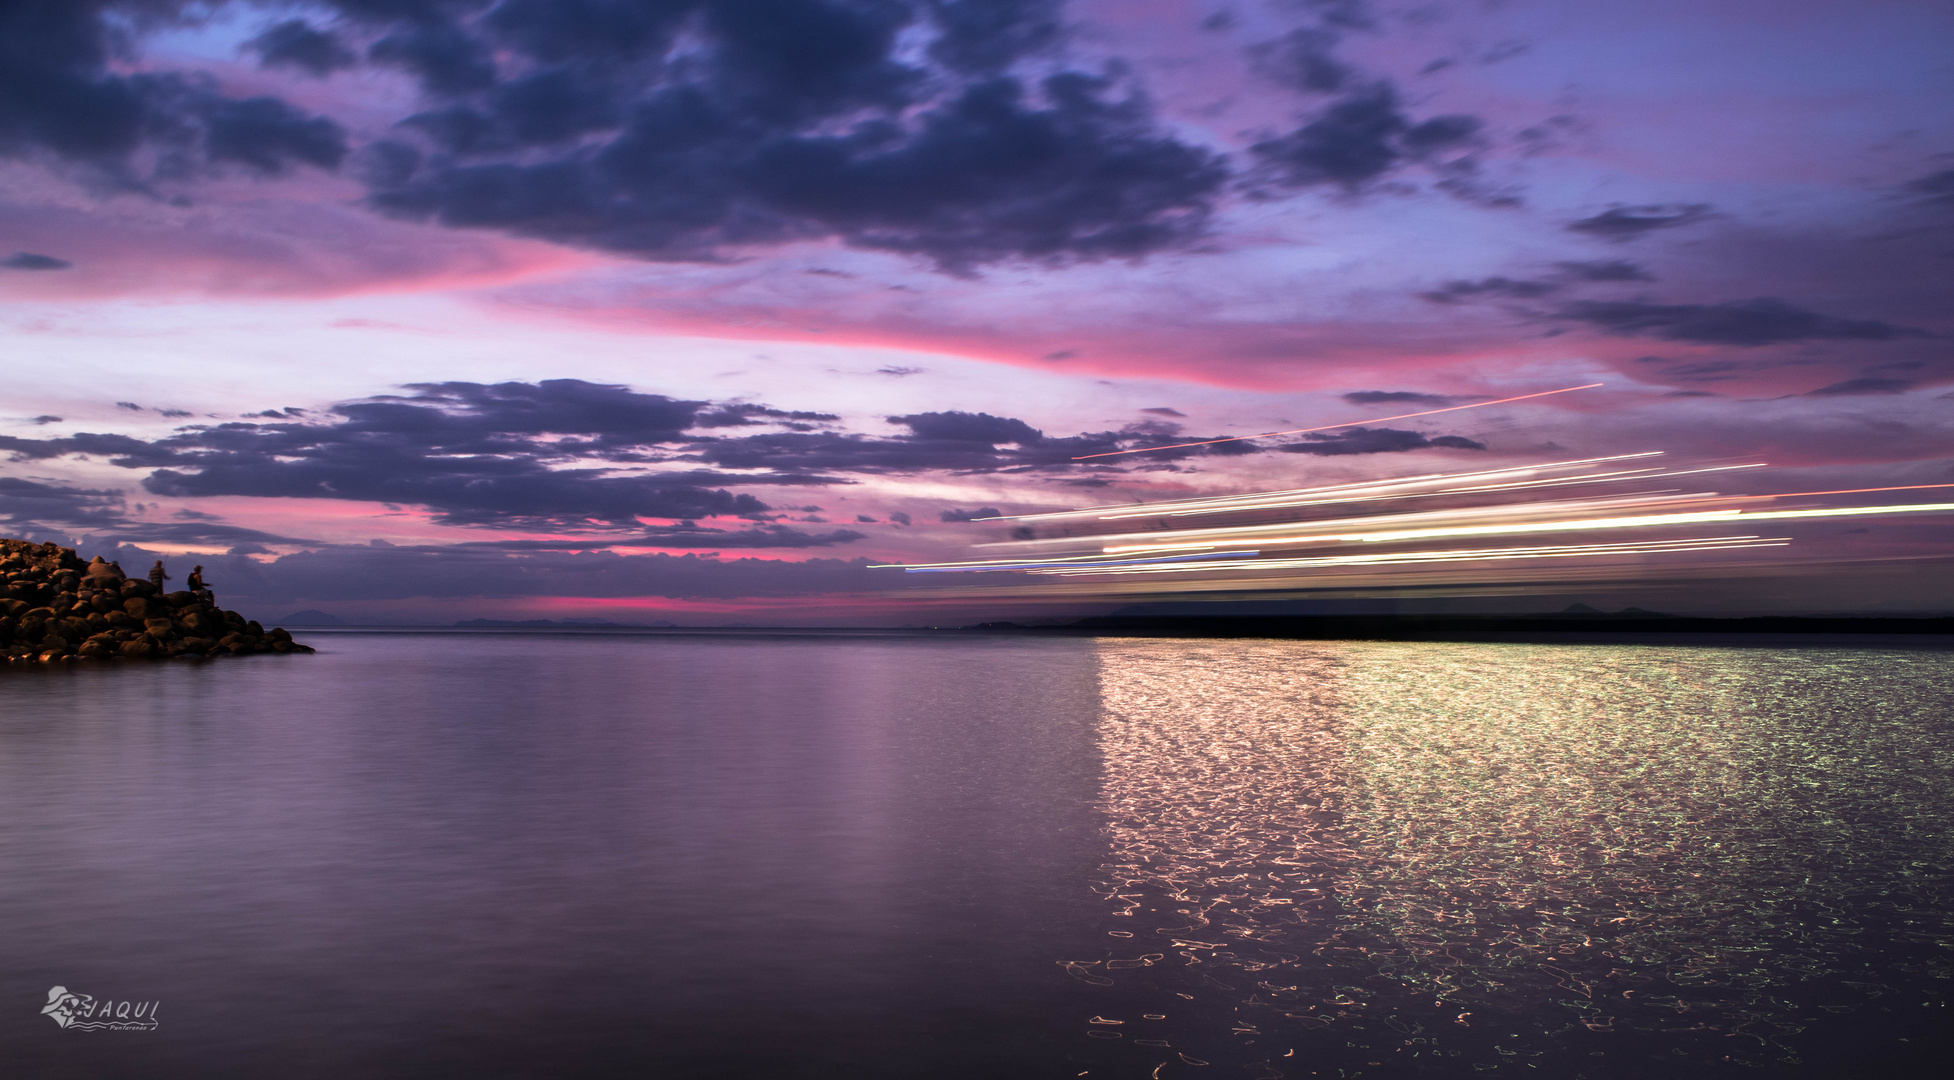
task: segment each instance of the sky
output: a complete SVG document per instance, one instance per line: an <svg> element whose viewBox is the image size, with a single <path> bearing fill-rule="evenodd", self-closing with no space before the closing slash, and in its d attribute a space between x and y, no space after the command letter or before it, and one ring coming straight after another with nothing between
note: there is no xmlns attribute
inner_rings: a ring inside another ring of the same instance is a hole
<svg viewBox="0 0 1954 1080"><path fill-rule="evenodd" d="M358 622L444 623L470 617L872 626L1080 616L1142 603L1273 600L1311 610L1534 610L1574 601L1705 613L1954 610L1954 513L1819 514L1746 529L1743 551L1689 548L1730 533L1725 520L1637 526L1634 550L1576 550L1600 533L1521 541L1445 538L1441 563L1047 577L1023 561L1104 553L1097 540L1058 551L1049 524L981 519L1444 474L1494 473L1648 452L1690 478L1609 492L1780 498L1727 505L1816 511L1953 500L1954 406L1954 9L1933 0L1367 2L1363 0L341 0L314 4L67 0L0 6L0 533L205 572L224 600L267 619L310 608ZM1448 491L1361 512L1446 511L1536 497ZM1319 501L1216 521L1248 525L1359 512ZM996 573L910 573L902 565L1020 559ZM1170 450L1118 452L1309 427L1316 431Z"/></svg>

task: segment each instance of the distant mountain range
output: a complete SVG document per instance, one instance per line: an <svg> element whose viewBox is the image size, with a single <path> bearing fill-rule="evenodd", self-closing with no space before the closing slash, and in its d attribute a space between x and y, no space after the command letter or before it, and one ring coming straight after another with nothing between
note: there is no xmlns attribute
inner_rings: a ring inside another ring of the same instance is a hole
<svg viewBox="0 0 1954 1080"><path fill-rule="evenodd" d="M588 618L577 618L561 620L540 619L524 620L503 620L479 618L459 621L453 624L458 627L606 627L629 628L675 628L676 624L662 620L646 624L636 623L624 623Z"/></svg>
<svg viewBox="0 0 1954 1080"><path fill-rule="evenodd" d="M676 628L676 624L663 620L649 623L624 623L591 618L514 620L479 618L454 622L455 627L596 628ZM274 625L322 627L363 625L317 609L307 609L291 614Z"/></svg>
<svg viewBox="0 0 1954 1080"><path fill-rule="evenodd" d="M292 614L276 622L275 625L288 626L337 626L346 625L344 620L329 613L313 609L306 609Z"/></svg>

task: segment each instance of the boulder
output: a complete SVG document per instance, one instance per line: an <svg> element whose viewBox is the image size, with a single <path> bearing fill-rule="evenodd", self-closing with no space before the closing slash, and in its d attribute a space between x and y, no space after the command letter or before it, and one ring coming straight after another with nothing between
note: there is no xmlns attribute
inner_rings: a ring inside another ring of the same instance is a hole
<svg viewBox="0 0 1954 1080"><path fill-rule="evenodd" d="M101 557L85 562L71 548L0 538L0 654L10 662L29 663L113 657L197 657L267 652L311 652L281 629L268 635L262 626L217 606L211 592L176 591L165 594L146 580L128 579L117 565Z"/></svg>

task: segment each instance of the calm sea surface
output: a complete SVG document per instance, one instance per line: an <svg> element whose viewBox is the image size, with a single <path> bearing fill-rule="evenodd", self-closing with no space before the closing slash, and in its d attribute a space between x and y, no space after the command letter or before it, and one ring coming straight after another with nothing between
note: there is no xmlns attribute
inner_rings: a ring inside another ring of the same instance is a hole
<svg viewBox="0 0 1954 1080"><path fill-rule="evenodd" d="M924 635L312 635L318 656L0 673L0 1076L40 1078L693 1077L1485 1077L1910 1076L1946 1065L1954 954L1954 652L1930 649L941 638ZM154 1031L63 1030L40 1011L56 984L103 1001L159 1002Z"/></svg>

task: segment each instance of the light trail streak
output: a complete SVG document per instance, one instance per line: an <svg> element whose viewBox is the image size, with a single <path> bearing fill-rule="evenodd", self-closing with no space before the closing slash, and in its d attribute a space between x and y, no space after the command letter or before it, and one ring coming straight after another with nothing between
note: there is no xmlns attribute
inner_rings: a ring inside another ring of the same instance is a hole
<svg viewBox="0 0 1954 1080"><path fill-rule="evenodd" d="M1600 463L1660 456L1662 450L1461 473L1427 474L1307 488L1255 492L1225 496L1210 496L1136 504L1103 504L1071 510L973 519L977 522L1006 521L1022 522L1076 518L1103 518L1117 516L1150 516L1179 509L1224 505L1243 501L1338 493L1359 493L1372 490L1393 490L1404 487L1428 486L1439 482L1534 474L1555 469L1581 467Z"/></svg>
<svg viewBox="0 0 1954 1080"><path fill-rule="evenodd" d="M1287 543L1344 542L1378 543L1453 537L1512 535L1580 530L1635 528L1744 520L1793 520L1872 515L1954 511L1954 503L1774 511L1716 510L1667 514L1556 520L1473 526L1455 526L1322 535L1260 536L1257 542L1266 545ZM1106 545L1102 550L1108 554L1126 554L1216 547L1216 543Z"/></svg>
<svg viewBox="0 0 1954 1080"><path fill-rule="evenodd" d="M1338 423L1308 428L1161 446L1137 448L1078 456L1071 459L1076 461L1138 453L1153 452L1288 435L1302 434L1444 413L1466 409L1491 406L1600 387L1602 382L1487 401L1378 418Z"/></svg>
<svg viewBox="0 0 1954 1080"><path fill-rule="evenodd" d="M1301 569L1347 566L1380 566L1641 554L1681 553L1788 546L1790 539L1781 537L1735 536L1667 541L1645 541L1605 544L1405 552L1280 559L1252 559L1223 563L1178 563L1158 562L1124 566L1081 566L1058 568L1027 568L1027 572L1044 576L1080 577L1143 573L1186 573L1222 570L1241 571Z"/></svg>
<svg viewBox="0 0 1954 1080"><path fill-rule="evenodd" d="M888 566L914 573L953 572L1027 572L1057 576L1233 570L1281 569L1326 566L1365 566L1541 557L1652 553L1774 546L1788 544L1788 537L1729 536L1479 549L1458 549L1259 559L1259 551L1220 552L1156 558L1112 559L1092 555L1069 560L1023 561L980 561Z"/></svg>
<svg viewBox="0 0 1954 1080"><path fill-rule="evenodd" d="M1111 545L1127 543L1149 546L1170 538L1182 542L1199 541L1204 546L1241 543L1267 544L1288 540L1299 542L1316 538L1316 534L1461 524L1496 518L1528 520L1554 516L1588 516L1613 511L1691 503L1715 496L1700 492L1680 495L1672 493L1619 495L1609 497L1483 506L1281 523L1121 533L1079 537L1058 537L988 543L977 547L1023 550L1045 549L1092 544L1107 545L1100 550L1111 551Z"/></svg>
<svg viewBox="0 0 1954 1080"><path fill-rule="evenodd" d="M1741 495L1667 488L1534 501L1507 501L1423 510L1377 511L1273 522L1188 528L1183 520L1204 515L1254 513L1426 497L1502 495L1577 485L1651 481L1765 467L1761 462L1674 469L1637 462L1662 455L1661 450L1539 464L1127 505L1108 505L978 520L1025 522L1081 522L1083 535L1033 537L976 545L1023 553L1009 557L916 564L878 564L875 568L918 573L1015 573L1047 578L1118 579L1101 586L1049 586L1133 592L1143 579L1161 577L1167 591L1240 588L1269 573L1322 570L1295 580L1380 583L1423 581L1446 571L1418 567L1504 562L1515 565L1470 571L1477 576L1523 574L1524 561L1686 554L1788 546L1793 539L1752 534L1464 547L1379 552L1374 547L1417 542L1527 536L1554 533L1631 530L1909 514L1954 512L1954 502L1766 509L1758 501L1954 488L1954 482ZM1161 526L1143 531L1111 531L1143 518ZM1556 573L1579 575L1604 568L1576 565ZM1372 551L1334 550L1345 543Z"/></svg>
<svg viewBox="0 0 1954 1080"><path fill-rule="evenodd" d="M1494 557L1472 551L1332 555L1266 559L1257 550L1215 551L1231 540L1269 546L1329 543L1386 543L1418 540L1721 523L1798 520L1911 513L1954 513L1954 502L1879 506L1749 511L1733 508L1677 513L1574 518L1475 525L1458 524L1415 529L1383 529L1283 536L1268 533L1286 526L1190 531L1208 539L1144 544L1106 544L1097 555L915 564L882 564L878 567L916 572L986 572L1013 571L1064 576L1107 574L1283 569L1345 565L1393 565L1406 560L1425 562L1462 561ZM1498 549L1500 558L1521 558L1527 553L1582 552L1594 554L1721 549L1716 546L1783 546L1789 539L1743 536ZM1401 515L1373 521L1399 521L1419 515ZM1348 527L1348 520L1322 524ZM1260 533L1251 541L1242 533Z"/></svg>
<svg viewBox="0 0 1954 1080"><path fill-rule="evenodd" d="M1378 543L1460 537L1519 535L1594 529L1617 529L1692 524L1732 520L1744 515L1738 508L1669 514L1637 515L1607 518L1588 518L1389 530L1284 536L1261 536L1257 542L1267 545L1291 543ZM1215 548L1219 543L1181 542L1177 543L1110 545L1101 548L1107 554L1125 554Z"/></svg>
<svg viewBox="0 0 1954 1080"><path fill-rule="evenodd" d="M1097 521L1172 518L1404 499L1465 495L1595 483L1613 483L1766 467L1764 462L1670 471L1655 467L1519 480L1554 471L1661 455L1660 451L1641 453L1456 474L1433 474L1388 480L1130 505L1096 506L1077 510L973 519L980 522L1045 522L1087 519ZM1504 482L1457 485L1472 480Z"/></svg>

